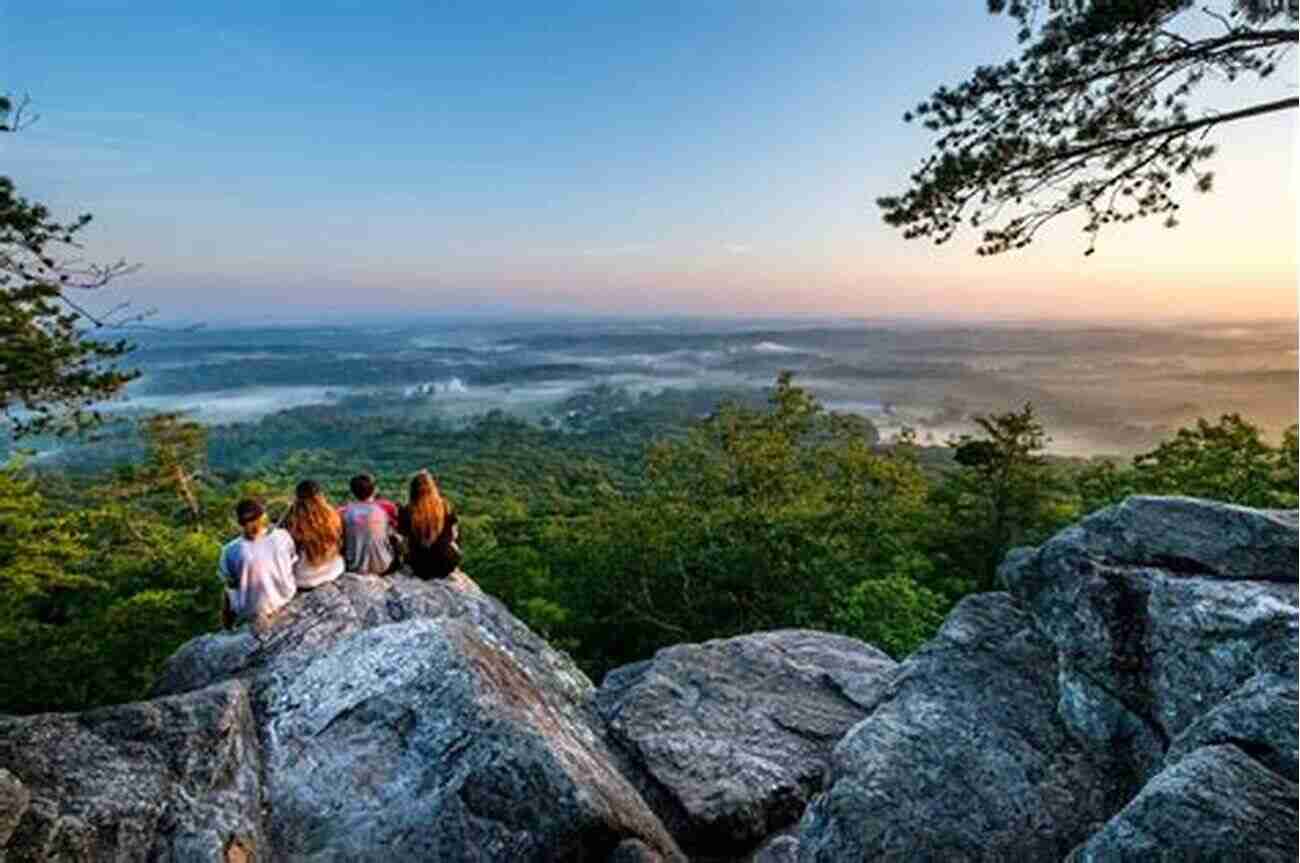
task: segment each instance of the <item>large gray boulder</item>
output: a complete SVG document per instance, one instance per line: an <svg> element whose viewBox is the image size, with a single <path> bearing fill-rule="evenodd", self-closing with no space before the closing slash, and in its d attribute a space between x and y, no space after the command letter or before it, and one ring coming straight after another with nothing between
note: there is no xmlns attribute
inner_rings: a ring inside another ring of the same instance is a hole
<svg viewBox="0 0 1300 863"><path fill-rule="evenodd" d="M261 782L231 787L222 811L251 813L249 849L257 860L606 861L620 847L639 846L648 860L679 861L685 859L662 824L618 768L592 704L595 689L567 657L553 650L496 602L462 578L449 583L347 576L296 598L265 631L212 634L193 640L174 655L158 682L155 700L129 706L110 724L99 723L91 736L104 751L84 746L77 757L32 756L32 740L43 740L49 749L90 717L32 717L0 731L0 763L31 792L32 802L8 845L9 860L42 858L38 850L84 822L86 847L68 859L134 859L221 860L227 848L192 843L185 853L125 855L113 849L161 822L160 807L206 805L200 792L177 785L189 772L173 768L176 746L143 716L227 689L244 697L243 749ZM98 810L78 802L92 791ZM212 730L216 725L196 718L192 727ZM200 812L179 823L201 823ZM65 826L43 827L57 816ZM122 784L110 777L126 771Z"/></svg>
<svg viewBox="0 0 1300 863"><path fill-rule="evenodd" d="M1084 519L1035 550L1021 550L1009 556L999 574L1056 647L1060 661L1060 712L1074 736L1096 750L1114 752L1132 760L1144 780L1162 769L1171 743L1253 678L1295 680L1297 673L1297 513L1265 511L1184 498L1135 497ZM1264 710L1250 724L1271 726L1269 745L1294 753L1294 694L1289 704L1267 697L1248 702ZM1241 721L1247 702L1240 702L1234 716Z"/></svg>
<svg viewBox="0 0 1300 863"><path fill-rule="evenodd" d="M812 802L799 827L799 861L931 860L958 861L1060 860L1122 805L1132 789L1128 778L1105 758L1092 757L1073 740L1057 714L1056 656L1053 644L1035 629L1029 616L1005 593L970 596L953 611L935 638L897 668L868 717L852 729L833 751L828 790Z"/></svg>
<svg viewBox="0 0 1300 863"><path fill-rule="evenodd" d="M1231 745L1201 747L1156 775L1128 806L1068 858L1071 863L1111 863L1115 861L1252 861L1290 863L1296 859L1298 838L1296 827L1296 786Z"/></svg>
<svg viewBox="0 0 1300 863"><path fill-rule="evenodd" d="M1232 744L1280 776L1296 779L1300 757L1297 746L1300 741L1300 704L1296 678L1273 674L1260 674L1252 678L1185 728L1173 741L1165 755L1164 764L1167 768L1201 747Z"/></svg>
<svg viewBox="0 0 1300 863"><path fill-rule="evenodd" d="M1055 643L1060 663L1060 713L1072 735L1092 751L1126 759L1144 785L1130 803L1072 855L1073 860L1293 859L1297 843L1297 656L1298 650L1297 513L1253 509L1184 498L1135 497L1083 520L1036 549L1016 551L1005 562L999 575L1031 612L1038 627Z"/></svg>
<svg viewBox="0 0 1300 863"><path fill-rule="evenodd" d="M248 690L241 682L225 682L191 693L75 714L51 714L0 720L0 859L7 861L218 861L236 863L262 858L269 850L260 804L262 764Z"/></svg>
<svg viewBox="0 0 1300 863"><path fill-rule="evenodd" d="M644 777L642 786L684 849L693 855L732 859L767 836L797 821L813 793L819 790L831 749L876 700L884 678L897 664L874 646L842 636L803 630L784 630L666 648L649 660L609 672L597 693L597 704L614 737Z"/></svg>
<svg viewBox="0 0 1300 863"><path fill-rule="evenodd" d="M256 676L273 667L281 672L309 665L315 655L363 631L412 619L463 620L507 645L529 664L531 674L564 697L581 701L593 695L592 684L565 654L555 651L494 598L480 590L472 580L458 572L446 581L425 581L403 576L384 578L348 574L320 588L300 594L275 616L273 625L265 632L254 632L250 627L198 637L183 645L166 663L152 690L153 696L197 689L220 680Z"/></svg>

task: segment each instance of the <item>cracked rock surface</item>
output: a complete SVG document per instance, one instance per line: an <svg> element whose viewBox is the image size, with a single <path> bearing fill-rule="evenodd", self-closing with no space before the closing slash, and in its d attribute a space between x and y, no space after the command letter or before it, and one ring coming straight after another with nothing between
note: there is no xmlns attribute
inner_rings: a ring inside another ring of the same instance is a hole
<svg viewBox="0 0 1300 863"><path fill-rule="evenodd" d="M7 863L22 861L145 860L234 860L232 853L266 853L259 801L261 763L248 691L241 682L225 682L188 694L72 714L0 719L0 854Z"/></svg>
<svg viewBox="0 0 1300 863"><path fill-rule="evenodd" d="M1078 860L1148 859L1154 847L1175 859L1231 859L1240 851L1252 859L1272 859L1280 847L1293 857L1297 843L1297 655L1298 649L1297 512L1252 509L1185 498L1135 497L1088 517L1038 548L1011 554L999 573L1056 647L1060 665L1060 713L1073 735L1094 751L1113 753L1132 762L1145 784L1140 793L1074 856Z"/></svg>
<svg viewBox="0 0 1300 863"><path fill-rule="evenodd" d="M1260 861L1264 863L1290 863L1296 859L1296 786L1231 745L1201 747L1156 775L1120 813L1068 858L1069 863L1109 863L1113 861L1189 860Z"/></svg>
<svg viewBox="0 0 1300 863"><path fill-rule="evenodd" d="M273 860L606 861L620 848L637 847L645 860L679 861L685 859L655 814L617 768L591 704L592 685L579 670L468 581L437 583L349 575L296 598L262 634L245 629L195 638L171 659L150 701L78 715L29 717L0 725L0 764L31 797L4 849L8 860ZM14 795L0 786L0 805Z"/></svg>
<svg viewBox="0 0 1300 863"><path fill-rule="evenodd" d="M1035 549L1015 549L999 572L1010 593L969 596L951 613L939 635L894 671L877 707L835 747L828 790L811 803L798 831L799 861L914 860L1167 860L1293 859L1297 841L1297 513L1258 510L1185 498L1135 497L1084 519Z"/></svg>
<svg viewBox="0 0 1300 863"><path fill-rule="evenodd" d="M798 820L811 795L821 788L822 776L832 747L859 720L878 697L883 679L897 665L887 654L863 642L833 634L803 630L783 630L666 648L649 660L610 671L597 693L597 705L611 732L642 777L647 796L691 856L734 859L739 852Z"/></svg>
<svg viewBox="0 0 1300 863"><path fill-rule="evenodd" d="M1037 625L1055 644L1061 664L1061 713L1076 737L1099 749L1114 749L1133 759L1147 779L1163 768L1165 752L1181 733L1256 675L1274 675L1295 681L1297 670L1297 532L1295 512L1264 511L1183 498L1135 497L1088 517L1035 550L1012 553L999 575L1033 615Z"/></svg>
<svg viewBox="0 0 1300 863"><path fill-rule="evenodd" d="M799 826L799 861L917 860L1060 860L1123 802L1127 779L1112 765L1089 758L1056 715L1055 654L1051 643L1034 629L1028 615L1005 593L970 596L951 613L937 637L897 667L870 716L851 730L833 751L828 791L814 800Z"/></svg>

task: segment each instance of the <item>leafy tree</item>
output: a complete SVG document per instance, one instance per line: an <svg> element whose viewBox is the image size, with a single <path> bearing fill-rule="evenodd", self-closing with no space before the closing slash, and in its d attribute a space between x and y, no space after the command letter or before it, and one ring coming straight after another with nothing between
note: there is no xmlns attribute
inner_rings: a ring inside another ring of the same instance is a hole
<svg viewBox="0 0 1300 863"><path fill-rule="evenodd" d="M76 263L77 235L91 220L87 214L69 222L57 221L44 206L21 197L10 177L0 176L0 414L17 434L85 427L99 418L89 406L120 391L137 373L120 370L113 364L131 349L125 340L108 341L92 337L93 330L125 322L124 305L99 316L71 296L73 292L96 290L131 269L126 264L84 265ZM22 127L21 108L6 97L0 97L0 131L10 132Z"/></svg>
<svg viewBox="0 0 1300 863"><path fill-rule="evenodd" d="M1117 502L1130 494L1186 495L1257 507L1295 507L1300 477L1297 471L1297 426L1287 429L1278 448L1265 441L1259 428L1235 413L1222 415L1215 424L1201 417L1194 427L1182 429L1151 451L1136 456L1128 468L1105 462L1082 471L1077 481L1084 507L1088 511Z"/></svg>
<svg viewBox="0 0 1300 863"><path fill-rule="evenodd" d="M0 626L26 613L33 603L43 602L63 592L100 587L102 582L76 573L72 568L87 555L86 537L70 517L51 511L35 477L25 471L20 464L0 468Z"/></svg>
<svg viewBox="0 0 1300 863"><path fill-rule="evenodd" d="M143 424L148 453L144 474L151 482L174 492L184 505L190 519L196 522L202 514L197 485L206 465L206 428L197 422L183 419L178 414L171 413L152 416Z"/></svg>
<svg viewBox="0 0 1300 863"><path fill-rule="evenodd" d="M1074 513L1056 506L1056 483L1043 452L1049 439L1029 403L1018 411L972 418L980 431L977 435L964 434L950 442L957 467L948 471L934 490L931 503L940 515L936 520L936 554L970 582L951 587L958 594L970 589L994 590L997 565L1012 546L1037 541Z"/></svg>
<svg viewBox="0 0 1300 863"><path fill-rule="evenodd" d="M1293 424L1285 430L1276 462L1276 480L1277 500L1275 505L1294 509L1300 504L1300 424Z"/></svg>
<svg viewBox="0 0 1300 863"><path fill-rule="evenodd" d="M902 571L875 578L862 579L849 591L835 617L835 627L843 633L875 645L897 659L902 659L932 637L942 623L949 604L940 596L922 585L915 575ZM907 563L927 569L929 563L922 558L914 558L909 561L899 561L905 571Z"/></svg>
<svg viewBox="0 0 1300 863"><path fill-rule="evenodd" d="M166 659L183 641L215 626L220 587L214 574L223 531L197 527L168 513L160 513L114 495L111 487L91 487L82 495L47 497L36 478L17 467L0 468L0 659L0 713L79 709L141 697Z"/></svg>
<svg viewBox="0 0 1300 863"><path fill-rule="evenodd" d="M0 713L77 709L141 697L163 661L185 640L216 626L220 587L213 570L221 544L235 533L230 507L239 496L262 495L275 511L287 504L295 481L312 475L340 499L351 474L368 467L396 497L411 469L433 463L461 511L466 571L554 644L567 648L593 677L670 644L790 625L829 629L867 640L901 658L933 635L950 605L967 592L988 587L1005 545L1039 541L1078 513L1139 492L1186 493L1293 507L1298 454L1294 427L1277 448L1240 417L1197 424L1129 463L1098 462L1081 471L1043 457L1047 436L1030 407L980 419L975 431L941 450L919 448L910 433L882 448L871 425L826 411L784 375L766 401L716 405L708 419L685 422L703 409L700 401L604 399L611 408L593 407L584 421L599 429L546 432L496 417L464 428L390 422L337 410L296 409L261 422L211 428L213 438L242 449L252 469L204 466L202 442L176 417L154 421L155 440L133 450L135 461L94 477L11 467L0 470ZM179 465L190 478L201 514L196 520L169 467ZM659 438L644 461L630 450L646 437Z"/></svg>
<svg viewBox="0 0 1300 863"><path fill-rule="evenodd" d="M857 419L827 413L785 373L776 380L766 411L728 403L678 437L658 442L649 453L643 492L599 508L549 545L559 605L570 611L566 629L580 646L579 658L593 674L644 656L664 645L786 626L822 628L853 626L867 633L865 617L883 610L878 591L857 604L858 617L842 617L844 600L861 580L894 577L910 578L917 573L901 563L915 553L923 519L926 482L907 447L893 453L875 451L876 430ZM897 620L892 631L895 648L908 643L911 621Z"/></svg>
<svg viewBox="0 0 1300 863"><path fill-rule="evenodd" d="M1022 56L999 65L981 66L955 87L942 86L907 115L938 135L933 152L923 160L905 193L877 199L887 223L903 230L903 236L946 243L964 223L983 232L978 254L996 254L1028 245L1044 224L1066 213L1083 213L1090 255L1103 226L1159 215L1169 227L1176 225L1175 185L1209 192L1213 175L1202 166L1215 152L1206 137L1219 126L1298 106L1294 94L1252 103L1193 110L1192 99L1207 81L1247 82L1268 78L1297 43L1296 0L1223 0L1205 6L1204 0L987 0L991 13L1006 13L1018 23Z"/></svg>

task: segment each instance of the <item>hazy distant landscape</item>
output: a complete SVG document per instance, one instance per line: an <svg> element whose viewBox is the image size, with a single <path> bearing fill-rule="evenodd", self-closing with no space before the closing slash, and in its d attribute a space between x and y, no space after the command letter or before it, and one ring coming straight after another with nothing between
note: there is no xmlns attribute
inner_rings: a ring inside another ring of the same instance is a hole
<svg viewBox="0 0 1300 863"><path fill-rule="evenodd" d="M672 388L717 397L769 388L779 370L788 369L830 409L866 415L886 435L910 425L925 443L941 443L951 434L968 430L971 414L1004 411L1031 401L1053 437L1050 450L1063 455L1129 454L1146 448L1197 417L1239 412L1275 436L1297 416L1296 339L1294 323L1130 327L882 325L785 321L558 322L235 328L139 332L130 362L144 373L109 410L117 414L178 410L208 425L236 423L311 404L421 419L463 420L496 409L535 423L563 425L568 398L602 384L636 395Z"/></svg>
<svg viewBox="0 0 1300 863"><path fill-rule="evenodd" d="M0 3L7 61L0 107L0 859L473 861L1044 860L1293 860L1300 832L1295 778L1300 395L1295 146L1300 0L969 0L935 3L35 3Z"/></svg>

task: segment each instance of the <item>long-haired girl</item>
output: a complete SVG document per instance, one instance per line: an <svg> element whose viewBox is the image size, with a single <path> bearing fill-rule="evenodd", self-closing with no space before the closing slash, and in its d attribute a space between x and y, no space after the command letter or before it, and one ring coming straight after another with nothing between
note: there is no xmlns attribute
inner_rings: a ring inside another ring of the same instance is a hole
<svg viewBox="0 0 1300 863"><path fill-rule="evenodd" d="M319 484L313 480L304 480L296 486L295 500L285 517L284 526L295 542L299 558L293 572L299 589L317 587L334 579L345 570L341 552L343 525L337 510L329 502Z"/></svg>
<svg viewBox="0 0 1300 863"><path fill-rule="evenodd" d="M422 470L413 477L410 483L408 503L399 511L399 531L406 538L408 562L414 575L426 579L447 577L459 566L462 556L458 541L457 516L449 503L441 494L434 479L427 470Z"/></svg>

